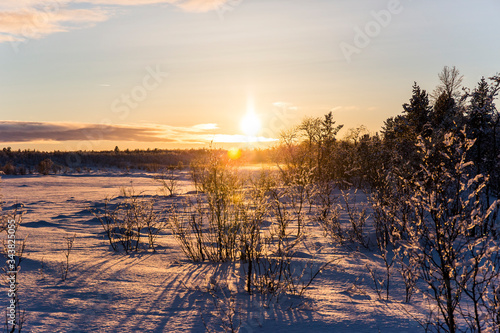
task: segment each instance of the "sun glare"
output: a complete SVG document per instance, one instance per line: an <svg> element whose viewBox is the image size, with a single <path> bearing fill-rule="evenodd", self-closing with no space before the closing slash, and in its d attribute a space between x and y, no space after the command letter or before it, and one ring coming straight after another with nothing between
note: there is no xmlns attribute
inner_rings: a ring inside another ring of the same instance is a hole
<svg viewBox="0 0 500 333"><path fill-rule="evenodd" d="M237 148L230 148L232 149L228 150L228 157L232 160L239 160L237 159L241 158L242 153L241 149Z"/></svg>
<svg viewBox="0 0 500 333"><path fill-rule="evenodd" d="M246 136L251 137L256 137L259 132L260 132L261 128L261 124L260 120L257 115L253 111L249 111L243 118L241 121L240 125L241 129Z"/></svg>

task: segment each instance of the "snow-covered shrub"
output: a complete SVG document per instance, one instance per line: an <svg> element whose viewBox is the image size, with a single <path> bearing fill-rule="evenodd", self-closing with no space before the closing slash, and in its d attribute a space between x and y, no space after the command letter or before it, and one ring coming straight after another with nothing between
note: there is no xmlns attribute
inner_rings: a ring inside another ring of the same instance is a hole
<svg viewBox="0 0 500 333"><path fill-rule="evenodd" d="M353 195L346 191L342 191L342 195L344 203L345 210L348 215L350 224L350 228L347 232L348 239L352 242L356 242L360 244L366 248L368 248L368 240L365 232L366 222L368 218L366 207L359 208L356 202L357 191L359 190L355 189Z"/></svg>
<svg viewBox="0 0 500 333"><path fill-rule="evenodd" d="M341 190L342 203L338 203L338 197L333 194L333 186L332 189L325 193L321 190L319 191L317 207L315 215L324 232L324 234L334 242L343 245L349 243L358 244L366 248L369 248L369 239L366 231L367 221L369 217L367 212L367 208L357 202L358 189L354 189L352 192ZM342 210L346 213L349 223L342 226L340 219Z"/></svg>
<svg viewBox="0 0 500 333"><path fill-rule="evenodd" d="M465 138L463 131L460 135L445 135L441 150L434 150L432 143L421 138L418 145L422 157L421 170L413 179L404 181L404 187L410 189L411 194L406 203L410 209L410 214L403 217L400 213L393 216L403 234L397 242L399 254L402 261L401 272L412 285L416 279L428 287L421 290L432 301L436 310L433 314L432 327L437 331L455 332L468 329L475 332L498 329L495 319L499 312L495 309L496 289L499 283L498 240L495 235L498 200L490 206L485 205L485 189L488 179L481 175L472 175L473 163L466 160L467 151L473 146L474 142ZM412 265L419 270L409 270Z"/></svg>
<svg viewBox="0 0 500 333"><path fill-rule="evenodd" d="M344 233L340 221L340 213L341 207L338 203L338 197L333 194L336 187L333 181L328 181L326 182L319 182L315 184L316 192L315 190L316 218L323 229L324 235L341 244L344 242Z"/></svg>
<svg viewBox="0 0 500 333"><path fill-rule="evenodd" d="M405 303L409 302L415 290L416 279L417 275L415 273L416 268L415 263L407 260L400 260L398 256L397 246L400 240L406 236L405 229L408 224L411 213L411 208L408 202L411 196L408 188L403 185L404 179L400 177L396 170L393 169L389 170L381 170L376 185L372 188L372 192L369 199L371 203L373 212L373 224L378 254L383 261L385 268L385 276L382 278L378 276L375 278L375 271L370 271L375 284L381 298L381 290L385 288L385 298L389 299L391 283L396 266L397 270L400 274L405 286Z"/></svg>

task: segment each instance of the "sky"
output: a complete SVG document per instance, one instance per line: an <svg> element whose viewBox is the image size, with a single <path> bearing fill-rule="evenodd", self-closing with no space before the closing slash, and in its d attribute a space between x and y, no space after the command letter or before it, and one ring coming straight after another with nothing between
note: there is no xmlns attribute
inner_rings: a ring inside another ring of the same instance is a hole
<svg viewBox="0 0 500 333"><path fill-rule="evenodd" d="M500 19L500 1L494 0L234 0L0 0L0 146L22 149L55 150L109 150L118 145L120 149L221 147L267 145L275 143L280 131L293 127L305 117L321 117L331 111L337 124L344 124L345 130L363 125L373 133L379 131L385 120L402 112L402 105L410 99L414 81L430 93L438 83L438 74L444 66L456 66L464 76L463 85L472 89L482 76L489 77L500 72Z"/></svg>

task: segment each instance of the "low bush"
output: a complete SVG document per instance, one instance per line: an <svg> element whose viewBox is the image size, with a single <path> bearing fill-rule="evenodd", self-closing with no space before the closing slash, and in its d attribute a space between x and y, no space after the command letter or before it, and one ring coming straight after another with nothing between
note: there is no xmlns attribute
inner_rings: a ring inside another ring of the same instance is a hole
<svg viewBox="0 0 500 333"><path fill-rule="evenodd" d="M118 203L114 205L111 204L109 199L105 199L104 206L102 210L92 209L93 213L99 221L111 246L114 251L124 250L126 254L139 251L144 238L147 238L147 246L154 251L156 246L156 240L159 233L165 229L166 223L159 218L159 214L154 207L154 200L135 194L134 190L123 189Z"/></svg>

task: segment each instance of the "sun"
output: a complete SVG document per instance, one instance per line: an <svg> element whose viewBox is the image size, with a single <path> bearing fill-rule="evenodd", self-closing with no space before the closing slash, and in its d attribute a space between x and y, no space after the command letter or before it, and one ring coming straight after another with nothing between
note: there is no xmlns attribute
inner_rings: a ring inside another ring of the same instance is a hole
<svg viewBox="0 0 500 333"><path fill-rule="evenodd" d="M244 134L249 137L256 137L259 132L260 132L261 128L261 123L259 117L252 111L248 111L248 112L242 119L240 125L240 127Z"/></svg>
<svg viewBox="0 0 500 333"><path fill-rule="evenodd" d="M238 148L232 148L228 150L228 157L232 160L237 160L241 158L242 154L242 150Z"/></svg>

